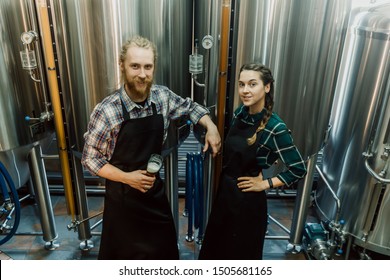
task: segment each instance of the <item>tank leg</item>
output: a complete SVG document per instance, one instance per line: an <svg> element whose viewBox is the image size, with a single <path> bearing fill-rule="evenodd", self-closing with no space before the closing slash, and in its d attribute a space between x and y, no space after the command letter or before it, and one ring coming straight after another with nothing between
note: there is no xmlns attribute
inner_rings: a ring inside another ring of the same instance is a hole
<svg viewBox="0 0 390 280"><path fill-rule="evenodd" d="M301 243L302 243L303 232L307 216L308 208L310 204L310 197L312 189L313 180L314 174L317 158L317 154L308 159L307 166L308 171L306 176L303 181L300 182L298 187L294 210L290 236L290 243L287 247L286 251L293 253L299 253L302 249Z"/></svg>
<svg viewBox="0 0 390 280"><path fill-rule="evenodd" d="M57 249L60 245L54 240L52 241L46 242L44 248L47 250L53 251L53 250Z"/></svg>
<svg viewBox="0 0 390 280"><path fill-rule="evenodd" d="M94 243L90 240L85 240L81 242L79 248L84 251L88 251L94 247Z"/></svg>

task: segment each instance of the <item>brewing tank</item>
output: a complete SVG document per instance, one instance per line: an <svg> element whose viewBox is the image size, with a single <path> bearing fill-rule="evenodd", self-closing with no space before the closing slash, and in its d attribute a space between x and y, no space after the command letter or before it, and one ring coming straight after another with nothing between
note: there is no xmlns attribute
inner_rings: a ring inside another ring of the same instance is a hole
<svg viewBox="0 0 390 280"><path fill-rule="evenodd" d="M5 165L17 187L24 185L29 179L29 169L27 159L27 155L32 146L33 142L48 139L53 133L52 123L47 121L43 121L35 120L28 123L25 119L26 115L32 118L39 118L42 112L45 112L45 103L44 93L40 82L34 82L27 71L23 69L20 52L25 50L28 47L22 43L21 34L32 30L31 25L29 1L22 1L4 0L0 2L0 125L1 129L0 138L0 161ZM43 79L36 70L32 70L35 78ZM39 64L39 53L35 53L35 59ZM34 52L34 46L28 46L29 50Z"/></svg>
<svg viewBox="0 0 390 280"><path fill-rule="evenodd" d="M84 143L83 135L86 131L92 110L101 100L120 86L119 55L122 44L133 35L140 35L146 37L156 44L158 53L154 82L167 86L180 96L187 97L191 96L191 79L188 69L188 58L191 52L192 32L192 1L168 0L127 0L115 1L97 0L92 1L62 0L50 2L56 31L55 34L60 67L59 71L62 77L61 82L64 90L65 106L72 109L65 118L75 124L72 138L74 138L76 150L82 151Z"/></svg>
<svg viewBox="0 0 390 280"><path fill-rule="evenodd" d="M381 254L390 255L390 227L388 220L390 213L389 165L388 156L390 145L390 84L389 80L390 56L390 4L378 5L363 11L353 11L342 57L340 70L330 122L331 128L329 139L323 150L323 157L322 170L329 184L342 203L339 212L340 218L345 221L344 229L358 245ZM327 220L333 220L337 211L335 202L323 181L319 181L316 197L319 214Z"/></svg>
<svg viewBox="0 0 390 280"><path fill-rule="evenodd" d="M236 37L234 41L235 58L233 68L231 92L234 92L234 108L238 106L239 100L236 81L239 69L243 63L259 62L270 67L275 79L274 111L280 115L291 131L295 142L305 159L315 154L320 150L327 130L342 47L344 42L347 23L351 5L351 1L321 0L279 0L243 1L237 0L235 11L235 21Z"/></svg>

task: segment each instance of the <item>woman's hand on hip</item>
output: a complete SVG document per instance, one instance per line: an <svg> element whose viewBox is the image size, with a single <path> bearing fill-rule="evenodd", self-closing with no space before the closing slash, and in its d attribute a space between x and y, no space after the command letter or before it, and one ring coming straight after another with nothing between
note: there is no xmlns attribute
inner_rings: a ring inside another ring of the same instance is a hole
<svg viewBox="0 0 390 280"><path fill-rule="evenodd" d="M263 176L261 171L257 177L249 177L245 176L243 177L239 177L237 180L239 181L237 185L239 189L240 189L244 192L260 192L267 189L268 188L268 184L267 180L263 180Z"/></svg>

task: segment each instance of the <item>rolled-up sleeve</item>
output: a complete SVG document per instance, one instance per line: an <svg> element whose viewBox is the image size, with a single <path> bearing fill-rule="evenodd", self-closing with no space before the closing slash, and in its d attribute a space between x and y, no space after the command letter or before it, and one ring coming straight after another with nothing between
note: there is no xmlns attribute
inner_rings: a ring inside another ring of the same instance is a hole
<svg viewBox="0 0 390 280"><path fill-rule="evenodd" d="M288 186L296 182L305 176L307 171L305 163L300 153L297 148L294 144L290 133L286 128L285 130L279 131L275 133L273 139L276 150L275 150L278 155L278 157L282 160L286 167L286 170L278 174L277 177Z"/></svg>
<svg viewBox="0 0 390 280"><path fill-rule="evenodd" d="M108 163L108 159L109 155L107 152L111 143L110 128L108 121L104 114L102 110L99 110L99 108L95 108L95 109L91 115L91 120L88 125L87 131L84 135L85 144L84 147L81 161L83 166L90 171L93 175L97 175L98 171L106 164Z"/></svg>
<svg viewBox="0 0 390 280"><path fill-rule="evenodd" d="M169 117L172 119L178 118L184 115L189 115L191 122L195 124L205 115L210 113L208 109L193 101L189 98L183 98L177 95L170 91L169 100Z"/></svg>

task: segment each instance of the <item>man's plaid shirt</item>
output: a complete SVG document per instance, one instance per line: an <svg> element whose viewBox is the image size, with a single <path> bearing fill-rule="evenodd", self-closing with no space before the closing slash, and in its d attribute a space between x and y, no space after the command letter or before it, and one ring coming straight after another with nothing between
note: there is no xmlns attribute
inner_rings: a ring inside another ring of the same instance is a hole
<svg viewBox="0 0 390 280"><path fill-rule="evenodd" d="M101 168L111 159L121 125L124 120L121 102L124 102L125 107L129 114L130 119L142 118L153 114L151 102L155 103L158 114L162 114L164 121L164 142L167 136L167 131L171 120L188 114L192 122L196 124L200 118L209 113L207 109L194 102L189 98L183 98L177 95L165 86L153 85L151 89L151 93L143 107L133 102L128 96L122 86L120 90L108 96L100 103L96 105L90 117L90 121L88 125L87 131L84 135L85 142L82 159L82 163L92 174L96 175Z"/></svg>

